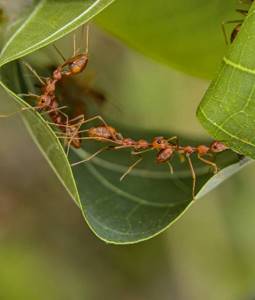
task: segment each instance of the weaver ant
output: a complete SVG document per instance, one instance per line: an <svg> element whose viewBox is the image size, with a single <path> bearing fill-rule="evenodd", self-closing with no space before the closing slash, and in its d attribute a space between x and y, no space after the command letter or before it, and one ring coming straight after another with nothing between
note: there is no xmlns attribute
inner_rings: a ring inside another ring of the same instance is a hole
<svg viewBox="0 0 255 300"><path fill-rule="evenodd" d="M215 141L208 146L204 145L199 145L195 147L189 146L180 146L178 142L178 138L175 136L167 139L161 136L153 138L151 143L142 139L136 141L130 138L125 138L113 127L105 125L103 126L93 127L87 130L88 136L81 139L90 139L105 142L113 143L114 145L107 146L100 149L89 157L81 161L71 164L74 166L89 161L97 155L107 150L116 150L125 148L129 148L133 150L130 154L142 156L141 154L148 151L157 150L156 161L158 164L167 163L169 166L171 174L173 171L170 161L176 152L187 159L191 171L192 179L192 197L195 198L196 176L190 156L195 153L198 159L213 168L215 174L218 172L217 164L203 157L209 154L221 153L229 148L221 142ZM141 157L133 163L121 177L120 180L122 180L144 159ZM111 138L114 131L115 139Z"/></svg>
<svg viewBox="0 0 255 300"><path fill-rule="evenodd" d="M61 52L55 46L55 48L64 60L63 64L59 66L53 71L52 76L46 78L45 80L39 76L35 70L31 66L26 63L25 64L28 68L35 76L41 84L41 95L36 95L31 93L27 94L20 94L20 96L27 96L32 97L37 99L37 105L34 107L22 108L21 111L32 109L43 111L47 112L52 121L51 124L55 125L63 131L64 131L66 135L66 139L70 142L71 145L77 148L81 147L80 136L79 132L80 127L84 121L84 115L80 115L73 119L69 123L68 116L60 110L64 108L59 107L58 101L55 94L56 92L56 85L64 76L69 77L81 73L85 68L87 64L88 60L88 26L87 29L87 42L86 51L80 54L76 54L76 41L74 35L74 52L72 57L66 60L63 56ZM0 115L0 117L8 117L18 112L7 115ZM80 120L76 123L74 123L75 120ZM65 119L64 121L63 116Z"/></svg>
<svg viewBox="0 0 255 300"><path fill-rule="evenodd" d="M243 23L243 19L237 19L239 20L234 20L222 22L222 29L224 36L226 44L228 44L228 39L225 27L228 24L236 24L234 28L231 33L230 38L230 43L232 43L233 42L240 31ZM248 10L246 9L236 9L236 12L239 13L245 17L247 16L248 12ZM254 0L247 0L245 1L240 1L241 3L245 3L250 5L252 4Z"/></svg>

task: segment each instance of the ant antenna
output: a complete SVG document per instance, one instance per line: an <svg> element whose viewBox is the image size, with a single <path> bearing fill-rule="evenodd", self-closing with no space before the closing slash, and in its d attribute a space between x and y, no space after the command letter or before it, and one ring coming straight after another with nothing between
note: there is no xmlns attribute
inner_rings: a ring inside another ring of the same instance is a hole
<svg viewBox="0 0 255 300"><path fill-rule="evenodd" d="M58 47L54 44L53 43L53 47L54 47L56 51L60 56L63 60L65 63L66 59Z"/></svg>

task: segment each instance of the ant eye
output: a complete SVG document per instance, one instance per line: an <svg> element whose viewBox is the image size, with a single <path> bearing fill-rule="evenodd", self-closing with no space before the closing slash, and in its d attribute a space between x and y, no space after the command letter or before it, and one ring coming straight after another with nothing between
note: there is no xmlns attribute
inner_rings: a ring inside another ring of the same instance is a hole
<svg viewBox="0 0 255 300"><path fill-rule="evenodd" d="M157 143L160 144L161 144L161 140L157 140Z"/></svg>

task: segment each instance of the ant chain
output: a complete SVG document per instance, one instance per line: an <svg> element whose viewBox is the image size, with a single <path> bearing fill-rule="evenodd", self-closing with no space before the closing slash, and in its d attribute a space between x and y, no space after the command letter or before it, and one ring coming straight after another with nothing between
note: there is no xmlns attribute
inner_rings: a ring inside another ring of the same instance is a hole
<svg viewBox="0 0 255 300"><path fill-rule="evenodd" d="M137 165L143 161L143 157L142 154L146 152L156 150L156 163L167 163L171 174L173 174L174 171L170 161L174 154L177 153L184 157L187 161L191 172L192 182L192 198L195 199L196 185L196 173L190 156L194 153L201 162L207 165L211 168L213 168L214 173L217 173L219 169L217 164L206 158L203 156L207 156L222 152L229 148L221 142L215 141L209 146L203 145L199 145L195 147L189 146L180 146L177 137L166 138L162 137L156 137L150 142L141 139L137 141L130 138L125 138L114 128L108 125L103 121L104 126L93 127L79 132L87 132L88 136L82 137L81 139L98 141L102 143L108 143L113 145L104 146L95 152L95 153L83 160L73 163L72 166L76 166L89 161L105 151L110 150L119 150L125 148L129 148L131 151L131 155L140 156L133 164L129 166L126 172L119 178L121 182ZM111 137L113 131L115 138ZM101 116L96 116L102 121Z"/></svg>

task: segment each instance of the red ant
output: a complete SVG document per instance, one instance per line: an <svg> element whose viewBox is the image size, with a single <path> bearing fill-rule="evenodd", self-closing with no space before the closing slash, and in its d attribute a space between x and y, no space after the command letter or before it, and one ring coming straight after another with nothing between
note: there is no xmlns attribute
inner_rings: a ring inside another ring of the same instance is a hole
<svg viewBox="0 0 255 300"><path fill-rule="evenodd" d="M230 37L230 42L232 43L235 39L239 32L240 32L243 21L243 19L240 19L236 20L226 21L222 23L222 29L224 36L226 44L228 44L228 39L225 27L225 25L230 24L237 24L232 31ZM241 14L245 17L247 16L248 12L248 10L246 9L236 9L236 13L237 12ZM246 1L240 1L241 3L252 4L254 0L248 0Z"/></svg>
<svg viewBox="0 0 255 300"><path fill-rule="evenodd" d="M88 60L88 26L87 28L87 44L86 51L80 54L76 54L75 35L74 38L74 52L73 56L69 59L65 60L61 52L55 47L58 52L65 61L62 65L58 67L53 71L52 76L45 79L45 81L41 78L31 66L25 63L25 64L29 69L36 77L42 85L41 90L41 95L29 94L19 94L25 96L29 96L38 99L36 107L29 108L31 107L20 109L23 111L33 109L43 110L47 112L53 123L51 124L55 125L63 131L66 135L66 139L69 140L71 145L77 148L81 147L80 135L78 132L82 123L84 119L83 114L71 120L72 124L68 122L68 117L63 113L61 111L62 108L59 107L57 99L55 95L56 89L56 85L64 76L69 77L81 73L85 68L87 64ZM7 117L16 113L17 112L7 115L0 115L0 117ZM76 124L73 122L77 119L81 120ZM63 121L63 115L66 118Z"/></svg>
<svg viewBox="0 0 255 300"><path fill-rule="evenodd" d="M218 141L214 141L209 147L205 145L200 145L196 147L189 146L182 146L169 144L167 140L163 137L158 137L153 139L153 149L157 148L160 149L157 155L156 159L157 163L163 163L168 162L169 159L172 158L173 154L176 152L182 155L184 155L188 162L191 172L193 181L192 190L192 195L194 200L195 194L196 180L196 176L192 162L190 157L193 153L197 153L197 158L214 169L214 174L218 173L218 166L213 162L204 158L205 155L218 153L227 150L228 148L226 145Z"/></svg>
<svg viewBox="0 0 255 300"><path fill-rule="evenodd" d="M196 147L188 146L179 146L177 137L172 137L167 139L163 137L155 137L150 144L147 140L140 140L136 141L130 138L123 138L121 134L114 128L110 126L100 126L96 127L93 127L87 130L88 136L81 139L88 139L97 140L103 142L110 142L115 144L115 146L108 146L100 149L88 158L73 164L72 167L90 160L100 153L108 149L116 150L126 148L130 148L134 150L130 154L136 155L140 155L145 152L153 150L158 151L156 158L156 162L160 164L163 163L167 163L170 168L170 172L173 173L173 169L169 161L173 157L174 153L178 153L186 158L189 164L193 181L192 188L192 193L193 199L195 198L196 176L192 162L190 157L193 153L197 153L197 158L214 169L214 173L218 173L218 166L213 162L203 157L209 154L213 154L225 151L229 148L221 142L215 140L209 147L205 145L200 145ZM123 180L132 170L135 166L143 160L142 156L135 163L131 165L125 173L121 176L120 180ZM113 131L116 138L114 140L112 136ZM170 142L175 139L175 143Z"/></svg>

